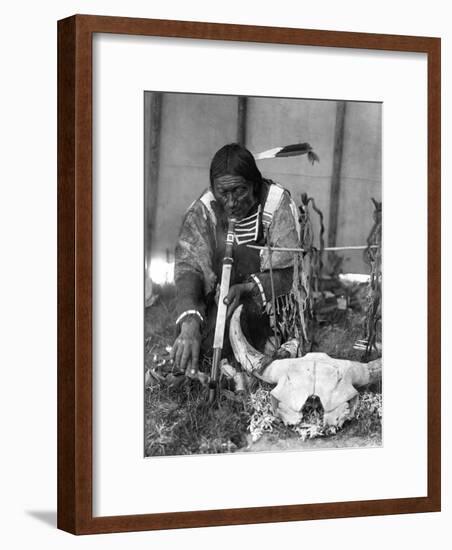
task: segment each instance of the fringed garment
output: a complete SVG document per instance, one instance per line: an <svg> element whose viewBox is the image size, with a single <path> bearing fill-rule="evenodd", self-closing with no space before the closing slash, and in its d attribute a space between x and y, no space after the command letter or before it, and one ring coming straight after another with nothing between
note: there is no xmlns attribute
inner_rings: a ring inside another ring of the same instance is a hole
<svg viewBox="0 0 452 550"><path fill-rule="evenodd" d="M182 225L175 253L175 279L177 291L177 316L186 310L197 309L206 320L203 335L203 352L208 353L211 348L216 318L215 296L221 277L227 218L210 191L206 192L187 209ZM255 282L253 292L244 298L244 313L241 320L245 335L256 348L263 350L266 342L273 333L275 320L273 316L269 253L267 249L259 250L248 248L248 244L267 246L262 218L268 211L267 197L271 186L276 184L264 179L258 202L248 214L242 233L246 238L240 238L235 242L233 252L234 260L231 285L249 281L252 275ZM276 304L276 326L280 343L294 337L301 339L304 327L302 306L303 302L302 261L297 253L276 251L271 253L271 261ZM288 191L280 188L278 204L274 206L269 228L270 246L275 247L300 247L297 209ZM225 338L224 355L231 354L227 328ZM255 215L256 224L253 230L253 215Z"/></svg>

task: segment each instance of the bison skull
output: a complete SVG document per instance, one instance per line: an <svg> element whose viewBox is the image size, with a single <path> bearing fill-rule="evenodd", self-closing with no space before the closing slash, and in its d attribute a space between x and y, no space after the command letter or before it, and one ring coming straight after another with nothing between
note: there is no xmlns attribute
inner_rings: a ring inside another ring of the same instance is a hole
<svg viewBox="0 0 452 550"><path fill-rule="evenodd" d="M324 425L341 427L344 421L353 417L357 402L358 388L381 380L381 359L366 363L332 358L324 353L309 353L300 358L277 359L266 366L265 356L252 347L243 335L240 323L240 317L243 306L239 306L234 312L230 325L230 339L235 357L245 371L275 386L271 392L275 415L279 416L286 424L297 424L302 418L302 408L311 396L316 396L320 399L324 412Z"/></svg>

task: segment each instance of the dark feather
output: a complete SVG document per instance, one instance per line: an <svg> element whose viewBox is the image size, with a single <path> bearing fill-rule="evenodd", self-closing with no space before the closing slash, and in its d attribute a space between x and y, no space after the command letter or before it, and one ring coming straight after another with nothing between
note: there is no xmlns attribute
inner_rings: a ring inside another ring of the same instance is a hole
<svg viewBox="0 0 452 550"><path fill-rule="evenodd" d="M309 143L300 143L288 145L282 148L276 155L276 157L287 157L300 155L305 154L311 151L312 149Z"/></svg>

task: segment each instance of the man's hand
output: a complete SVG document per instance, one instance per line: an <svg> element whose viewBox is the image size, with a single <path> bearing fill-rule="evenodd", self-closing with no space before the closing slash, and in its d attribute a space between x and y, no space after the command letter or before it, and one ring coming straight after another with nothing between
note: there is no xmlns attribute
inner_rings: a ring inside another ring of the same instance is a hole
<svg viewBox="0 0 452 550"><path fill-rule="evenodd" d="M182 322L179 336L175 340L171 353L171 357L174 361L175 368L181 371L186 371L186 375L190 377L195 377L198 371L198 367L201 339L200 322L194 317L190 317Z"/></svg>
<svg viewBox="0 0 452 550"><path fill-rule="evenodd" d="M237 284L231 287L224 301L225 304L228 305L227 312L227 319L229 319L232 314L239 304L243 295L249 293L253 290L254 286L254 282L249 282L245 283Z"/></svg>

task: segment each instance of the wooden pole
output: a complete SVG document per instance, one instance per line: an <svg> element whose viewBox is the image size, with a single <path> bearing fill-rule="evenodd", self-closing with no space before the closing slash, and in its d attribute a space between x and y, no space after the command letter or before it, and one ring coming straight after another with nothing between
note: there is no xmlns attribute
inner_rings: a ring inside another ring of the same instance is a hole
<svg viewBox="0 0 452 550"><path fill-rule="evenodd" d="M245 147L246 141L247 117L247 108L248 98L245 96L238 96L238 113L237 136L237 142Z"/></svg>
<svg viewBox="0 0 452 550"><path fill-rule="evenodd" d="M146 92L144 95L144 108L145 112L144 123L144 143L145 147L144 151L145 203L145 259L147 267L149 268L151 257L152 243L155 227L157 207L159 170L160 149L162 104L163 96L162 92Z"/></svg>
<svg viewBox="0 0 452 550"><path fill-rule="evenodd" d="M328 231L328 246L333 247L336 245L338 224L338 217L340 202L340 192L341 176L343 152L344 133L346 110L346 101L338 101L337 103L334 142L333 165L330 193L330 205Z"/></svg>

